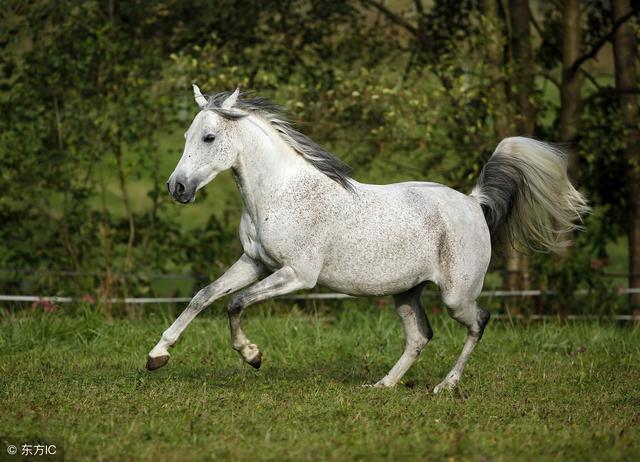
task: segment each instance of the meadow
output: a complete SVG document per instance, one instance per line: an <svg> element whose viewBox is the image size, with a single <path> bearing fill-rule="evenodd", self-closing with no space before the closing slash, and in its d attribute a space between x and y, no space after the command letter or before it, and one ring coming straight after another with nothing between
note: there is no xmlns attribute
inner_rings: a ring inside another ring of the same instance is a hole
<svg viewBox="0 0 640 462"><path fill-rule="evenodd" d="M94 307L66 306L54 313L5 309L0 325L0 434L4 440L54 441L63 446L65 460L492 460L638 460L640 456L640 394L640 329L637 325L588 322L515 324L502 321L492 321L467 368L459 389L435 396L431 391L454 363L464 338L464 329L443 314L431 315L435 337L400 386L390 390L364 387L382 377L400 355L404 342L400 323L390 305L362 303L356 308L327 310L320 307L299 308L280 301L253 308L246 315L246 331L264 352L263 365L259 372L246 365L230 347L227 323L220 304L194 321L174 349L168 366L155 372L144 371L146 355L176 313L172 308L154 309L124 318L108 318ZM0 460L14 460L1 449Z"/></svg>

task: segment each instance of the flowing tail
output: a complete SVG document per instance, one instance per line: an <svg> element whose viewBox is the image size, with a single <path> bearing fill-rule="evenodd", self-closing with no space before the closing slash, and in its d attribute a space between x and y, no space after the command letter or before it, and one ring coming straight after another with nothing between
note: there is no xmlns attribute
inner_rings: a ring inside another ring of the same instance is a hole
<svg viewBox="0 0 640 462"><path fill-rule="evenodd" d="M481 205L495 247L504 244L509 244L520 249L527 248L559 252L571 244L567 237L572 230L581 229L582 217L591 210L584 197L571 184L567 175L567 159L565 153L553 146L533 139L522 137L511 137L501 141L481 172L478 180L471 194Z"/></svg>

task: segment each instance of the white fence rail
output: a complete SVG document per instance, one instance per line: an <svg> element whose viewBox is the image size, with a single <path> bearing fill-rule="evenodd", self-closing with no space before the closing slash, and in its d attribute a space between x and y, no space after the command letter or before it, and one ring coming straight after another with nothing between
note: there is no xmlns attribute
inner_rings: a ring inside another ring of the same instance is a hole
<svg viewBox="0 0 640 462"><path fill-rule="evenodd" d="M93 302L113 304L158 304L187 303L192 299L188 297L128 297L126 298L114 298L95 300ZM0 295L0 301L32 303L46 301L57 303L87 302L87 298L79 297L20 295ZM529 290L523 291L490 290L481 292L481 297L532 297L544 295L554 295L552 291ZM357 298L350 295L338 293L309 293L283 296L277 298L287 300L320 300ZM591 315L566 315L561 319L573 321L605 319L619 321L640 321L640 316L635 311L633 315L609 315L605 316ZM542 315L538 314L522 315L501 314L492 314L492 318L506 320L548 320L559 319L559 315ZM616 292L621 295L635 293L640 293L640 288L632 288L630 289L620 289ZM588 294L588 290L576 290L576 294ZM437 291L425 291L429 295L438 295Z"/></svg>
<svg viewBox="0 0 640 462"><path fill-rule="evenodd" d="M190 301L191 297L128 297L126 298L114 298L95 300L101 303L148 304L179 303L186 303ZM86 302L87 300L82 297L50 296L28 295L0 295L0 301L23 302L49 301L59 303ZM529 290L516 291L498 290L489 290L481 292L480 297L533 297L547 295L554 295L555 291ZM279 299L295 300L309 300L338 299L357 298L350 295L339 293L310 293L306 294L287 295L279 297ZM621 288L615 292L620 295L640 293L640 288ZM588 295L589 291L585 289L575 290L573 294L580 295ZM439 295L437 291L425 291L424 293L428 295Z"/></svg>

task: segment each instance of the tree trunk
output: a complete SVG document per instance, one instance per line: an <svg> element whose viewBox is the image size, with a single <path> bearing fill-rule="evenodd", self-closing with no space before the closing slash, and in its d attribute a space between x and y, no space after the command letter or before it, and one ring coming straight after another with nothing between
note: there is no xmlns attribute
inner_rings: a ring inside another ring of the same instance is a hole
<svg viewBox="0 0 640 462"><path fill-rule="evenodd" d="M494 115L495 123L495 133L498 141L515 134L514 119L514 112L508 97L506 84L508 73L505 65L504 46L509 37L506 31L505 17L501 17L499 10L499 0L485 0L484 9L487 21L486 27L487 35L487 49L488 61L492 64L493 81L498 83L492 88L491 97L495 103L496 111ZM506 251L505 268L506 275L504 285L507 290L521 290L528 285L523 279L523 264L527 264L522 259L523 255L510 248ZM516 305L506 307L512 312L518 313L520 311Z"/></svg>
<svg viewBox="0 0 640 462"><path fill-rule="evenodd" d="M492 79L495 83L491 90L491 97L494 102L495 110L494 114L495 126L495 133L498 141L510 136L514 134L514 128L513 124L514 112L509 100L506 87L508 80L508 75L506 67L504 52L505 46L508 39L507 27L504 23L506 18L500 14L500 0L484 0L484 9L487 23L485 26L487 36L486 47L488 60L491 65L492 73Z"/></svg>
<svg viewBox="0 0 640 462"><path fill-rule="evenodd" d="M629 287L640 288L640 131L638 127L639 120L637 96L630 90L637 86L636 65L636 57L637 49L636 38L633 30L627 21L617 29L614 36L614 54L616 77L616 86L625 129L624 141L625 149L625 157L628 163L627 174L628 196L629 236ZM630 0L612 0L612 13L614 22L631 11ZM629 299L632 309L640 308L640 294L631 294Z"/></svg>
<svg viewBox="0 0 640 462"><path fill-rule="evenodd" d="M129 235L127 243L125 259L124 258L123 268L124 272L128 272L132 269L133 247L136 231L133 213L129 198L126 176L122 159L122 143L118 136L117 144L114 147L114 151L116 158L117 172L124 206L129 226ZM124 286L126 291L126 277L125 280Z"/></svg>
<svg viewBox="0 0 640 462"><path fill-rule="evenodd" d="M511 27L510 48L511 56L514 66L514 83L513 88L517 110L516 126L519 135L532 136L534 131L536 118L535 109L532 100L534 90L533 67L531 39L531 13L528 0L508 0L508 15ZM529 259L528 255L520 253L512 248L508 248L506 256L506 271L505 286L507 290L526 290L530 289Z"/></svg>
<svg viewBox="0 0 640 462"><path fill-rule="evenodd" d="M519 134L526 136L533 135L535 124L535 109L531 98L534 92L533 66L530 24L531 24L530 9L528 0L509 0L509 17L511 25L511 54L515 67L515 95L519 113L517 124Z"/></svg>
<svg viewBox="0 0 640 462"><path fill-rule="evenodd" d="M581 47L581 34L580 7L579 0L565 0L563 4L562 17L562 63L560 120L559 139L563 144L568 156L568 173L571 180L576 181L579 173L579 156L577 143L578 139L581 104L581 90L580 67L574 65L580 57ZM555 260L558 265L564 264L570 252L570 248L565 248ZM572 241L572 233L563 233L562 240L567 241ZM564 311L561 305L558 310ZM550 287L557 290L557 287Z"/></svg>
<svg viewBox="0 0 640 462"><path fill-rule="evenodd" d="M579 69L575 69L573 65L580 56L581 40L580 8L579 0L564 0L562 19L563 23L562 30L562 71L561 94L560 125L560 140L566 147L568 154L568 169L570 178L576 180L578 172L578 159L577 142L581 101L581 85Z"/></svg>

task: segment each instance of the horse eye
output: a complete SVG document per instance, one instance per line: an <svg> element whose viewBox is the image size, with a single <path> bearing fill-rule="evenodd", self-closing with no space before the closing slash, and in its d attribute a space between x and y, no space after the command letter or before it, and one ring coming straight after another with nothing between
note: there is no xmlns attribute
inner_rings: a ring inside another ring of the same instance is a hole
<svg viewBox="0 0 640 462"><path fill-rule="evenodd" d="M215 139L215 135L211 134L208 134L204 136L203 141L207 143L210 143L214 141Z"/></svg>

